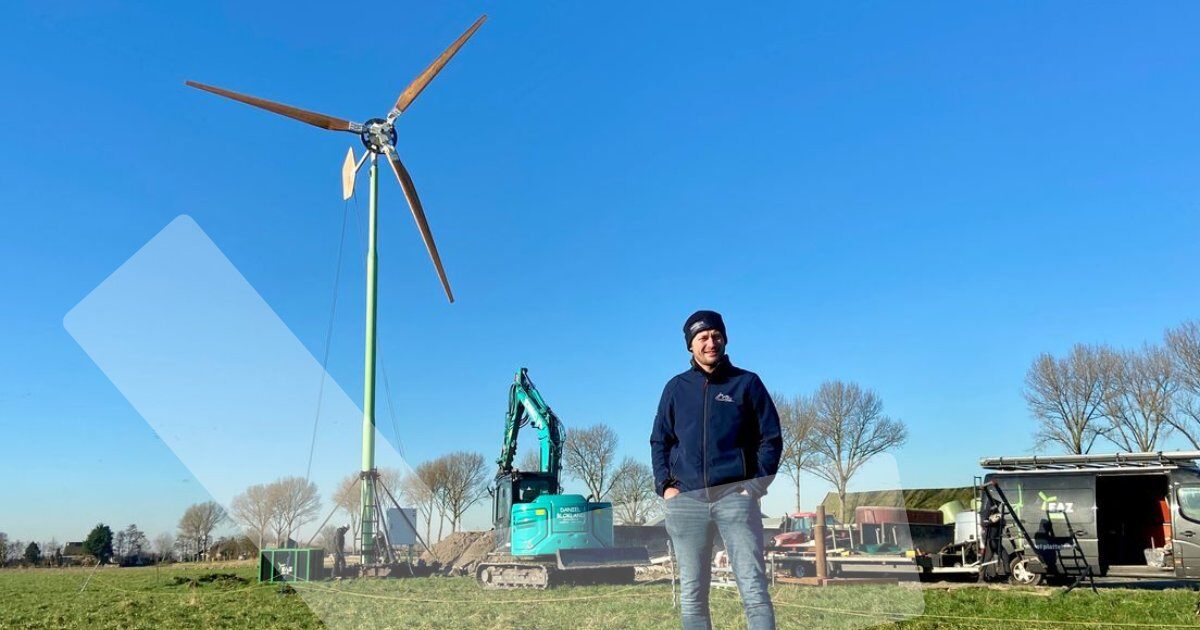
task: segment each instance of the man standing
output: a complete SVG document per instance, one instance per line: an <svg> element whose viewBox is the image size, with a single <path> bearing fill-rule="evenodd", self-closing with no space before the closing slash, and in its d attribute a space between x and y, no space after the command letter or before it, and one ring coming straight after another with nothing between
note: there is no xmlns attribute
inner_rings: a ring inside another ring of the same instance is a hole
<svg viewBox="0 0 1200 630"><path fill-rule="evenodd" d="M756 374L733 366L725 353L727 334L721 314L701 309L689 317L683 326L685 344L692 356L690 369L672 378L664 388L650 440L657 492L665 499L666 523L680 567L682 625L685 630L710 628L709 595L714 534L719 532L725 544L750 630L774 629L775 619L768 588L763 551L763 534L759 501L776 474L783 446L778 414L767 389Z"/></svg>
<svg viewBox="0 0 1200 630"><path fill-rule="evenodd" d="M337 528L335 532L334 551L335 556L334 558L333 577L342 577L346 570L345 553L345 542L346 534L350 528L346 524Z"/></svg>

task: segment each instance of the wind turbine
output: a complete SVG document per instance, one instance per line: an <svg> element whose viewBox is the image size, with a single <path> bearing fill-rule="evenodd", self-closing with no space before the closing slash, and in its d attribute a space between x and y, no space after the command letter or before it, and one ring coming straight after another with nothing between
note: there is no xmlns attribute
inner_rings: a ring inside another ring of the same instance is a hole
<svg viewBox="0 0 1200 630"><path fill-rule="evenodd" d="M361 522L362 560L364 566L377 564L382 558L393 559L390 544L384 546L382 557L376 550L377 528L385 541L387 534L378 498L379 475L375 467L375 393L377 282L378 269L377 254L378 156L385 156L402 189L448 300L452 303L454 298L420 200L410 175L400 160L396 148L395 122L483 23L487 16L483 14L457 39L404 89L386 116L359 123L188 80L186 85L222 96L325 129L358 134L367 152L356 162L351 148L342 167L343 197L347 200L353 193L356 173L370 156L369 229L367 261L366 338L362 436L363 440L361 471Z"/></svg>

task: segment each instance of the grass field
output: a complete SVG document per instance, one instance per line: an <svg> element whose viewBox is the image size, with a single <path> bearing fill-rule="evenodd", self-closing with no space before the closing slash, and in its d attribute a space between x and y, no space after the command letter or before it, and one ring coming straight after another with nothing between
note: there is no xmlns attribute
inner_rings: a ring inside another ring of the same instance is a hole
<svg viewBox="0 0 1200 630"><path fill-rule="evenodd" d="M283 595L278 587L254 583L252 566L216 566L124 569L0 570L0 628L98 629L103 628L433 628L675 628L679 624L669 584L560 588L547 591L482 592L470 578L449 578L315 583ZM780 585L772 589L780 628L856 628L885 625L907 628L969 628L1123 626L1197 627L1197 594L1185 589L1159 591L1104 588L1099 595L1081 590L1064 595L1056 589L1029 590L860 586L819 589ZM716 590L712 597L714 628L744 628L736 592ZM212 574L233 574L213 580Z"/></svg>

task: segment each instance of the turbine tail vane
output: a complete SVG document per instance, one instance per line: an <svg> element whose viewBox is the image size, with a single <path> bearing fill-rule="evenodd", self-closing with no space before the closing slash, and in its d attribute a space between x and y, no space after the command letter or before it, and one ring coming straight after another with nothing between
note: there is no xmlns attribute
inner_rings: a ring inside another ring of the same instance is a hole
<svg viewBox="0 0 1200 630"><path fill-rule="evenodd" d="M356 161L354 157L353 147L348 150L342 166L342 182L343 200L349 200L354 194L354 190L356 179L356 174L370 154L369 152L365 153L362 158Z"/></svg>
<svg viewBox="0 0 1200 630"><path fill-rule="evenodd" d="M353 196L356 171L355 167L356 163L352 146L348 150L342 165L342 183L343 199L348 200Z"/></svg>

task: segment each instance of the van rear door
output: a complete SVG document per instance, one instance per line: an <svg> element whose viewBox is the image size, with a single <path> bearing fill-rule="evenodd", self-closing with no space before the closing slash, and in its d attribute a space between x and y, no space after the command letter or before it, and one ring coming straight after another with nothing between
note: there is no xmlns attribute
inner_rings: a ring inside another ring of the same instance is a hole
<svg viewBox="0 0 1200 630"><path fill-rule="evenodd" d="M1173 511L1174 551L1176 558L1176 576L1188 578L1200 578L1200 484L1193 481L1175 485L1176 506Z"/></svg>

